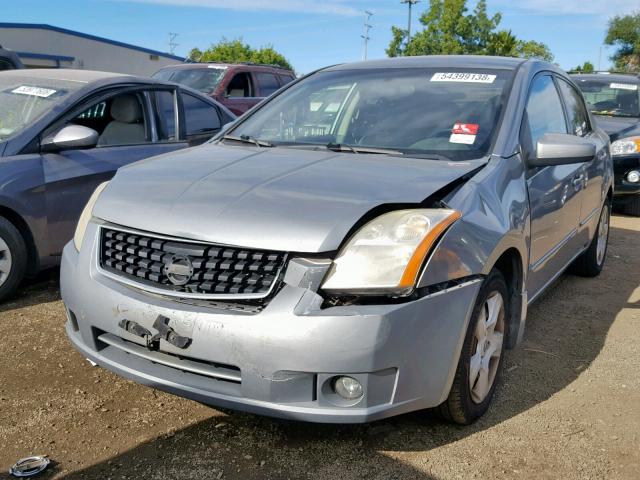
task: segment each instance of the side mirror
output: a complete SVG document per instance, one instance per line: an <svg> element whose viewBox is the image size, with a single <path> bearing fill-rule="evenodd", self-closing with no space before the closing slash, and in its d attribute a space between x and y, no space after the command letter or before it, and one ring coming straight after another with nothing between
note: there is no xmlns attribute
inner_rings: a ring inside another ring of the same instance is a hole
<svg viewBox="0 0 640 480"><path fill-rule="evenodd" d="M93 129L79 125L68 125L53 135L45 139L42 143L42 148L47 151L66 150L73 149L92 148L96 146L100 135Z"/></svg>
<svg viewBox="0 0 640 480"><path fill-rule="evenodd" d="M535 157L528 159L528 164L533 167L541 167L563 165L587 162L592 160L596 153L596 147L592 142L584 138L567 134L546 133L537 141Z"/></svg>

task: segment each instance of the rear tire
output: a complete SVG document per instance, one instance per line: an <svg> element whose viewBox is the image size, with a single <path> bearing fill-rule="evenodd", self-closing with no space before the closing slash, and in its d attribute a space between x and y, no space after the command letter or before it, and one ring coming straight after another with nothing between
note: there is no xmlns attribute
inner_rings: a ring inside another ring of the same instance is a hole
<svg viewBox="0 0 640 480"><path fill-rule="evenodd" d="M23 237L15 226L5 218L0 217L0 303L13 294L14 294L24 277L27 269L27 249Z"/></svg>
<svg viewBox="0 0 640 480"><path fill-rule="evenodd" d="M608 248L609 230L611 210L611 203L607 200L602 209L597 230L588 249L579 257L575 261L571 268L572 272L579 276L588 277L597 277L601 272L605 263Z"/></svg>
<svg viewBox="0 0 640 480"><path fill-rule="evenodd" d="M510 310L508 289L504 277L499 271L494 269L485 280L479 292L465 338L452 386L448 397L436 410L445 420L462 425L468 425L483 415L489 407L503 366L504 350L508 336L508 329Z"/></svg>
<svg viewBox="0 0 640 480"><path fill-rule="evenodd" d="M640 196L635 196L631 201L624 205L624 213L631 216L640 216Z"/></svg>

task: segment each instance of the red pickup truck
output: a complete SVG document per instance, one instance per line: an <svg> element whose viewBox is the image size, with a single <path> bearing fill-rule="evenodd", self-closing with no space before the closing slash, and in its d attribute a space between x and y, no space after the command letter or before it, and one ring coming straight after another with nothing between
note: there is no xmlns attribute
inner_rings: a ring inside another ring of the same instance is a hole
<svg viewBox="0 0 640 480"><path fill-rule="evenodd" d="M277 90L295 79L295 74L291 71L277 66L247 63L235 64L207 63L190 64L174 65L163 68L154 74L153 78L185 85L206 94L225 106L237 115L241 115L258 103L264 98L269 96Z"/></svg>

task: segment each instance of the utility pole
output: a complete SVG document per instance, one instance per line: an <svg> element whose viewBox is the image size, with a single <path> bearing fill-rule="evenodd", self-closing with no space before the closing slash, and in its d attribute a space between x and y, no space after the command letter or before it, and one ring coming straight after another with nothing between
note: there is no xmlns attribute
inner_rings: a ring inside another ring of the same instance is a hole
<svg viewBox="0 0 640 480"><path fill-rule="evenodd" d="M169 40L168 39L169 53L174 56L176 47L180 45L179 44L175 42L176 37L180 34L176 33L169 32L168 36Z"/></svg>
<svg viewBox="0 0 640 480"><path fill-rule="evenodd" d="M373 27L370 23L370 18L375 14L365 9L365 15L364 26L363 28L364 32L362 36L364 43L363 60L367 60L368 52L368 41L370 40L369 31Z"/></svg>
<svg viewBox="0 0 640 480"><path fill-rule="evenodd" d="M401 2L400 3L409 5L408 6L408 15L407 42L408 44L411 39L411 34L412 14L412 6L420 2L420 0L401 0Z"/></svg>

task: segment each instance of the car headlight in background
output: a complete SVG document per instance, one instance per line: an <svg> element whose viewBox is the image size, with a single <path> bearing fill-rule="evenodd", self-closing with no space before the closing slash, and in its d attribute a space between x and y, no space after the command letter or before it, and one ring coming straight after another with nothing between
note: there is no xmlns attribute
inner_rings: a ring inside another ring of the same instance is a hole
<svg viewBox="0 0 640 480"><path fill-rule="evenodd" d="M325 291L360 294L388 294L400 296L410 294L415 287L422 264L436 242L444 231L462 215L458 211L447 209L413 209L395 211L381 215L358 230L338 254L322 286Z"/></svg>
<svg viewBox="0 0 640 480"><path fill-rule="evenodd" d="M105 189L109 182L104 182L98 186L88 201L79 219L76 229L73 240L76 250L80 251L87 227L92 217L93 209L101 193Z"/></svg>
<svg viewBox="0 0 640 480"><path fill-rule="evenodd" d="M617 140L611 143L611 153L613 156L626 155L637 153L640 153L640 136L634 136Z"/></svg>

